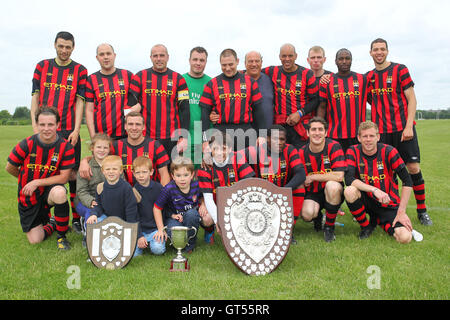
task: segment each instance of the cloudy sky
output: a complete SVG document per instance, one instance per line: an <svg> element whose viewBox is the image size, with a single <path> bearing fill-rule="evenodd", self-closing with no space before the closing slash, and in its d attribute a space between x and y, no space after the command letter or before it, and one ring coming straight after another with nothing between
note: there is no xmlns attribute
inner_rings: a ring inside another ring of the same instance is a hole
<svg viewBox="0 0 450 320"><path fill-rule="evenodd" d="M76 44L72 59L86 66L90 74L100 69L95 58L96 45L105 42L112 43L117 54L116 66L135 72L150 67L149 51L153 44L163 43L168 47L170 58L168 67L181 73L187 72L189 50L196 45L204 46L210 52L206 73L213 77L220 73L218 56L224 48L234 48L241 59L240 67L244 68L244 54L252 49L262 52L264 66L280 64L278 57L280 45L290 42L296 46L298 55L297 63L306 66L307 50L314 45L324 46L328 59L324 68L336 72L334 57L337 50L344 47L353 52L353 71L363 73L373 68L373 62L369 54L370 41L378 37L385 38L389 44L389 60L407 65L414 80L419 109L450 108L450 18L450 2L444 0L432 1L403 0L393 1L379 0L375 1L331 0L314 1L260 0L240 1L236 0L208 1L191 0L187 1L173 0L165 1L137 0L119 1L115 0L41 1L24 0L3 2L0 17L0 110L7 109L12 113L16 106L30 106L31 96L31 80L36 63L43 59L56 57L53 44L56 33L62 30L69 31L74 34Z"/></svg>

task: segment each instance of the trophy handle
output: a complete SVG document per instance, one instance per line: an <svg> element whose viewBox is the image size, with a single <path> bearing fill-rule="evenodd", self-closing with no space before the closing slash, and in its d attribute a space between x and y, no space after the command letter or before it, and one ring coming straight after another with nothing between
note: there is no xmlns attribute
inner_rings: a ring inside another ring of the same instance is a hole
<svg viewBox="0 0 450 320"><path fill-rule="evenodd" d="M167 232L166 230L167 228L167 226L164 226L163 231L166 231L167 237L169 238L171 242L170 245L173 245L173 242L171 238Z"/></svg>
<svg viewBox="0 0 450 320"><path fill-rule="evenodd" d="M193 225L190 229L194 229L195 230L194 234L190 237L189 236L188 241L196 236L197 232L197 227L196 229Z"/></svg>

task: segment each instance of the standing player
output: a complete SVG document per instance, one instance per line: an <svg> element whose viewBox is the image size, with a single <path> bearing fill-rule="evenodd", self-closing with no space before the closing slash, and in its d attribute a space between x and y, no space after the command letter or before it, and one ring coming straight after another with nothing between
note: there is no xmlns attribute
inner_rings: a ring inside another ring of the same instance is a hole
<svg viewBox="0 0 450 320"><path fill-rule="evenodd" d="M197 170L201 162L202 146L202 139L201 132L202 134L201 121L201 110L199 103L206 83L212 79L203 72L206 66L208 54L206 50L202 47L194 47L190 52L189 60L190 68L189 72L185 73L183 76L187 84L189 92L190 116L190 125L189 125L191 158L194 164Z"/></svg>
<svg viewBox="0 0 450 320"><path fill-rule="evenodd" d="M350 146L358 143L357 137L359 124L365 121L367 98L367 78L363 75L351 71L352 57L351 52L347 49L341 49L337 51L335 60L338 70L337 74L331 74L327 84L323 83L320 86L320 103L317 115L327 120L328 124L328 137L335 140L340 143L345 153Z"/></svg>
<svg viewBox="0 0 450 320"><path fill-rule="evenodd" d="M271 79L274 87L275 101L274 123L283 125L287 131L287 142L299 148L307 143L307 134L304 126L313 115L318 105L318 97L317 92L318 88L314 74L311 70L296 64L297 54L294 46L290 44L285 44L280 49L279 57L281 62L281 66L275 66L267 67L263 70Z"/></svg>
<svg viewBox="0 0 450 320"><path fill-rule="evenodd" d="M80 164L81 150L81 144L79 136L80 128L82 120L85 95L85 90L87 75L87 71L84 66L74 61L70 58L75 46L74 42L74 38L71 33L62 31L56 35L54 46L57 54L56 58L43 60L37 64L34 72L33 81L31 108L31 117L34 133L38 133L38 129L35 119L38 108L44 106L52 106L57 108L61 120L58 129L58 133L75 147L75 165L69 179L69 188L73 219L72 226L76 232L81 232L80 216L76 213L74 201L76 193L76 172Z"/></svg>
<svg viewBox="0 0 450 320"><path fill-rule="evenodd" d="M224 132L228 130L234 130L235 143L234 150L244 149L246 145L255 143L256 141L245 141L240 139L239 131L243 134L253 127L257 130L260 129L266 129L263 109L261 107L261 101L262 97L257 84L252 78L245 74L239 73L237 69L239 62L236 52L232 49L224 49L220 55L220 60L221 68L223 73L209 81L205 87L200 102L200 106L202 109L202 131L205 132L210 128L210 115L212 111L218 115L218 120L213 127ZM206 135L205 135L203 144L204 150L208 144ZM257 132L254 136L256 140Z"/></svg>
<svg viewBox="0 0 450 320"><path fill-rule="evenodd" d="M168 68L167 65L169 59L169 55L166 47L160 43L152 47L150 56L153 66L137 73L133 78L130 90L137 97L139 102L142 107L145 123L144 135L153 139L159 140L170 156L177 154L183 151L187 143L184 139L179 129L189 130L190 117L189 104L189 94L187 85L185 79L178 73ZM172 149L179 144L176 151Z"/></svg>
<svg viewBox="0 0 450 320"><path fill-rule="evenodd" d="M42 107L36 111L35 123L38 133L27 138L18 143L9 155L5 171L18 178L18 207L22 229L26 233L29 243L33 244L41 242L47 238L56 230L58 235L57 242L58 249L69 250L70 244L65 236L68 229L69 217L69 205L67 201L67 192L63 185L68 181L72 169L75 164L74 151L73 146L56 133L60 123L58 111L54 108ZM54 205L55 222L49 222L50 209Z"/></svg>
<svg viewBox="0 0 450 320"><path fill-rule="evenodd" d="M347 186L344 193L348 206L352 214L361 226L360 239L369 237L378 223L389 235L394 236L399 243L410 243L412 236L412 229L411 222L406 213L406 208L412 189L412 181L398 152L394 147L378 142L380 138L377 125L369 120L360 125L358 135L359 145L351 146L347 151L346 155L348 167L348 171L345 178ZM397 180L395 175L399 176L402 181L402 188L401 194L399 198ZM370 214L370 223L366 218L366 213Z"/></svg>
<svg viewBox="0 0 450 320"><path fill-rule="evenodd" d="M261 106L264 112L265 119L266 123L266 128L270 128L273 124L274 112L274 98L273 85L271 80L266 74L262 72L262 64L263 60L261 54L256 51L249 51L245 56L245 73L255 80L258 84L258 86L262 96Z"/></svg>
<svg viewBox="0 0 450 320"><path fill-rule="evenodd" d="M306 221L313 221L316 231L320 231L322 224L322 208L326 209L326 218L324 230L324 238L327 243L335 240L334 229L336 217L339 208L343 201L343 183L345 172L347 168L345 157L340 144L333 140L326 137L327 127L327 123L320 117L314 117L309 121L307 134L309 138L309 142L299 150L300 161L304 164L306 175L305 185L306 189L306 193L301 214L302 218Z"/></svg>
<svg viewBox="0 0 450 320"><path fill-rule="evenodd" d="M310 69L313 71L316 78L316 82L320 81L320 78L324 75L331 74L331 72L323 68L324 63L326 62L326 58L325 53L323 48L319 46L314 46L309 49L308 54L307 61L310 66Z"/></svg>
<svg viewBox="0 0 450 320"><path fill-rule="evenodd" d="M105 133L113 139L117 140L126 137L124 125L124 118L127 112L134 111L140 111L140 106L135 98L129 91L130 84L133 74L128 70L116 68L115 63L116 54L112 46L108 44L100 44L97 48L97 53L96 58L102 68L88 77L86 85L86 111L85 109L86 122L91 139L97 133Z"/></svg>
<svg viewBox="0 0 450 320"><path fill-rule="evenodd" d="M404 65L387 61L388 47L386 40L378 38L372 41L370 54L372 57L376 68L367 74L369 82L369 100L371 103L371 119L378 125L380 134L380 141L393 146L398 150L403 160L406 164L407 169L412 178L414 194L416 199L418 218L423 225L432 225L432 221L428 215L425 203L425 184L420 167L420 153L416 131L414 122L417 103L414 88L414 83L410 76L408 68Z"/></svg>

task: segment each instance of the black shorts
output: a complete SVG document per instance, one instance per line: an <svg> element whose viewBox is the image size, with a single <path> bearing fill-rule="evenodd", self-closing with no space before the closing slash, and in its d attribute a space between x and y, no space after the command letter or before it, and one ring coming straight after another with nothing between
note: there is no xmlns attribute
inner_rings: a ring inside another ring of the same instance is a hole
<svg viewBox="0 0 450 320"><path fill-rule="evenodd" d="M72 169L76 171L79 169L81 156L81 138L79 135L76 145L74 146L75 152L75 167ZM68 131L62 130L57 132L60 134L59 135L63 138L67 140L72 131Z"/></svg>
<svg viewBox="0 0 450 320"><path fill-rule="evenodd" d="M402 131L390 133L384 133L380 134L380 142L391 145L397 149L402 159L406 163L420 163L420 152L416 130L414 125L413 127L413 139L406 141L401 141Z"/></svg>
<svg viewBox="0 0 450 320"><path fill-rule="evenodd" d="M18 205L18 209L20 218L20 221L23 232L28 232L35 227L39 225L44 225L48 223L50 216L50 210L51 206L47 203L49 192L53 186L46 187L42 196L40 196L36 205L28 207L23 206L20 202Z"/></svg>
<svg viewBox="0 0 450 320"><path fill-rule="evenodd" d="M357 138L355 137L356 138L338 139L332 139L337 142L341 145L341 146L344 152L344 156L347 150L350 146L359 144L359 142Z"/></svg>
<svg viewBox="0 0 450 320"><path fill-rule="evenodd" d="M379 202L368 196L365 192L361 192L361 199L365 207L367 213L369 214L371 223L376 221L380 225L392 224L397 214L398 208L388 207L383 207ZM398 221L394 227L395 228L404 226L399 222Z"/></svg>
<svg viewBox="0 0 450 320"><path fill-rule="evenodd" d="M311 200L319 204L320 208L319 209L320 212L325 206L326 199L324 189L320 190L322 191L316 192L310 192L306 191L304 200ZM344 198L343 193L341 196L341 200L340 205L342 205Z"/></svg>

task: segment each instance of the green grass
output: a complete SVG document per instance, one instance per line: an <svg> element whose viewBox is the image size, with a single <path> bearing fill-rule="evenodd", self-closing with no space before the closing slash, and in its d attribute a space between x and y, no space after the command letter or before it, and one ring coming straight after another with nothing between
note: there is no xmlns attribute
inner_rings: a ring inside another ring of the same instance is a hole
<svg viewBox="0 0 450 320"><path fill-rule="evenodd" d="M420 121L417 126L422 156L422 168L427 190L427 205L435 226L425 227L419 224L415 212L415 202L412 198L407 209L414 227L424 235L424 241L401 245L378 228L370 238L364 241L358 241L359 226L353 222L349 214L337 219L346 226L336 228L336 241L330 244L323 242L323 234L314 232L311 224L299 221L293 232L299 244L291 247L283 263L271 274L261 277L249 277L237 269L228 257L217 234L215 246L209 246L203 243L201 230L197 250L189 256L192 270L188 273L169 273L168 267L176 252L171 248L161 257L146 254L132 260L126 268L115 271L101 270L86 262L87 253L81 244L81 236L70 232L68 237L72 244L72 250L68 252L57 252L55 236L40 244L29 245L20 227L16 201L17 185L16 179L8 175L4 169L0 173L0 299L154 299L161 300L184 299L230 299L257 300L274 299L284 300L299 299L446 299L450 298L449 277L450 258L448 242L450 231L450 172L448 162L450 158L450 120ZM1 126L0 158L6 160L13 146L22 138L32 134L31 126ZM381 289L368 289L367 284L368 277L367 268L373 264L381 269ZM81 289L69 289L66 283L71 275L67 271L70 266L78 266L80 271ZM86 142L87 130L83 125L82 136ZM84 144L83 155L88 154Z"/></svg>

